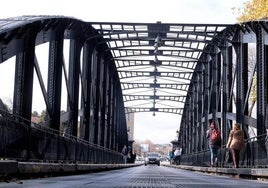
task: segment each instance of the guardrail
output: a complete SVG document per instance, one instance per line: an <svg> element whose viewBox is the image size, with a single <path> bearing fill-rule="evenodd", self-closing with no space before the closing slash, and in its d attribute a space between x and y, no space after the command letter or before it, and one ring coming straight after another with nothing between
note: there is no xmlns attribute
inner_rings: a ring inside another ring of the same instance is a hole
<svg viewBox="0 0 268 188"><path fill-rule="evenodd" d="M78 138L66 133L61 133L60 131L31 122L28 120L14 115L0 109L0 158L7 159L14 159L20 161L29 161L52 162L84 163L105 164L118 164L123 163L123 158L120 152L114 151Z"/></svg>
<svg viewBox="0 0 268 188"><path fill-rule="evenodd" d="M239 163L241 168L257 168L262 167L267 168L268 166L268 140L266 134L265 134L250 138L246 140L245 139L246 145L245 149L240 152L240 159ZM183 154L181 157L181 164L195 166L210 166L210 153L209 148L205 150L191 153L192 154ZM218 154L218 160L219 166L224 167L232 167L232 163L226 163L225 160L226 149L226 145L224 145L219 149Z"/></svg>

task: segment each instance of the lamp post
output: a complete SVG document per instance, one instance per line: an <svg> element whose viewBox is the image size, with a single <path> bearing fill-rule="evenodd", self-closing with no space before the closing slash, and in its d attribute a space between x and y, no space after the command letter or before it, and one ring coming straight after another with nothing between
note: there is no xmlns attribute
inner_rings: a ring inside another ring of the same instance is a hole
<svg viewBox="0 0 268 188"><path fill-rule="evenodd" d="M181 144L180 131L178 129L176 132L177 136L178 146L182 145Z"/></svg>
<svg viewBox="0 0 268 188"><path fill-rule="evenodd" d="M179 132L177 129L176 134L176 138L175 139L171 141L172 145L172 149L175 150L175 148L179 146Z"/></svg>

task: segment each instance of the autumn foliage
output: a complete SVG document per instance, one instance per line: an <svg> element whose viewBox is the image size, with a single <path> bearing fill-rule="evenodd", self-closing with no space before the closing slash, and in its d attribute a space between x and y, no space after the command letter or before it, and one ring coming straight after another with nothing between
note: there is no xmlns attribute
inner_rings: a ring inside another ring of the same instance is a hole
<svg viewBox="0 0 268 188"><path fill-rule="evenodd" d="M233 11L237 13L239 15L237 19L239 23L240 22L251 21L255 20L266 19L268 18L268 0L252 0L245 3L244 2L244 7L241 9L234 8Z"/></svg>

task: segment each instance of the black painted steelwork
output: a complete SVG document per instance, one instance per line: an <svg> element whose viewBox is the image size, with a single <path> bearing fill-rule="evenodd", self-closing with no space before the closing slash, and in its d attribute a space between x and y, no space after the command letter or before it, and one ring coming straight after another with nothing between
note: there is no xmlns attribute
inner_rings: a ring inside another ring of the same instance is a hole
<svg viewBox="0 0 268 188"><path fill-rule="evenodd" d="M113 163L123 162L120 152L123 145L128 143L125 115L120 84L115 64L112 59L112 55L103 39L99 37L97 31L89 24L75 18L52 16L27 16L0 20L0 63L7 63L11 57L15 57L15 73L12 119L2 111L1 135L6 135L1 140L1 158L21 158L25 160L78 161L104 163ZM46 116L44 121L37 126L42 126L43 132L36 131L36 125L31 124L34 73L36 74L41 88L46 108ZM41 65L36 54L37 46L48 43L47 56L43 57L47 59L47 76L42 76ZM68 63L65 60L64 44L69 41ZM109 153L104 157L110 160L95 159L100 152ZM67 108L62 112L63 100L67 101ZM67 99L62 98L62 92L67 92ZM19 124L21 119L26 120L22 122L21 129ZM89 156L96 152L96 157ZM10 131L11 127L15 128Z"/></svg>
<svg viewBox="0 0 268 188"><path fill-rule="evenodd" d="M115 61L121 83L125 105L126 113L143 112L153 112L151 113L160 112L173 113L182 115L187 94L194 71L198 61L202 53L209 53L212 49L204 47L212 42L228 25L206 24L165 24L160 22L154 23L113 23L101 22L103 23L89 22L97 30L107 43L113 55L113 60Z"/></svg>
<svg viewBox="0 0 268 188"><path fill-rule="evenodd" d="M206 149L208 144L205 136L210 120L215 119L219 127L222 131L223 142L220 152L220 160L223 165L228 165L224 163L224 147L227 142L228 136L234 122L241 123L247 139L247 145L246 149L242 154L241 163L245 166L267 166L267 155L265 139L268 125L264 123L267 116L267 89L267 59L263 58L267 56L267 21L260 21L258 22L251 22L227 27L225 31L221 33L221 37L214 39L211 45L206 47L212 49L211 53L203 54L198 63L195 70L188 93L186 101L180 129L180 140L185 152L183 163L191 164L195 163L201 165L209 165L210 158L209 151ZM250 107L252 102L251 95L255 95L257 105L255 115ZM257 80L256 84L254 89L254 80ZM195 109L199 109L196 114ZM197 84L199 79L200 86Z"/></svg>
<svg viewBox="0 0 268 188"><path fill-rule="evenodd" d="M222 132L223 148L227 141L229 133L234 122L242 123L248 142L247 163L252 165L265 164L262 159L266 157L265 147L256 147L252 150L255 137L260 143L265 136L265 123L267 100L267 64L265 59L267 50L267 24L265 20L258 22L251 22L238 25L188 24L138 23L91 23L99 32L107 42L117 66L127 113L140 112L162 112L182 114L179 141L184 149L185 163L192 163L196 160L187 161L187 157L200 152L207 151L207 141L205 136L210 120L215 119ZM256 92L257 113L252 113L250 97ZM254 47L248 47L250 43L256 43L257 54L248 52ZM197 161L204 163L209 162L209 156ZM257 89L254 89L254 79L257 80ZM161 92L172 88L174 92ZM254 152L259 153L257 157L252 158ZM257 64L250 56L256 56ZM173 102L174 107L168 103L169 100ZM143 103L133 103L133 101L143 101ZM258 131L250 131L256 127Z"/></svg>
<svg viewBox="0 0 268 188"><path fill-rule="evenodd" d="M0 41L1 47L0 64L16 54L16 71L13 114L22 118L29 119L31 115L33 79L33 71L37 74L42 90L47 112L46 120L42 125L59 131L63 125L65 129L65 133L118 152L127 139L125 119L125 113L144 112L161 112L181 114L181 122L178 140L183 148L182 164L209 164L209 155L205 136L210 120L215 119L222 132L224 149L228 136L234 122L241 123L248 141L246 154L242 161L247 161L247 166L267 165L267 154L264 141L267 125L267 76L267 36L268 26L266 21L250 22L238 25L210 24L168 24L159 22L153 23L85 22L71 18L35 16L1 20ZM49 54L47 88L45 86L34 50L38 45L49 42ZM65 81L68 95L66 112L60 112L61 107L62 77ZM70 39L69 63L64 62L64 39ZM251 95L256 92L256 112L252 112L251 105ZM252 56L251 49L256 51ZM253 55L257 60L252 60ZM223 148L220 152L223 156Z"/></svg>

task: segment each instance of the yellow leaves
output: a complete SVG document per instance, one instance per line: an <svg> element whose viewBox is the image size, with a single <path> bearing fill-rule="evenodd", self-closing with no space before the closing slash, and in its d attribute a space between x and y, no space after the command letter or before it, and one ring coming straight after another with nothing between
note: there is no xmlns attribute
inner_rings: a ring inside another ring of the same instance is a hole
<svg viewBox="0 0 268 188"><path fill-rule="evenodd" d="M245 3L244 4L243 10L235 8L231 9L234 10L232 11L238 13L239 17L237 18L238 22L243 22L257 20L264 19L268 18L268 0L252 0L251 2L249 1Z"/></svg>
<svg viewBox="0 0 268 188"><path fill-rule="evenodd" d="M250 95L249 100L249 102L254 103L256 101L257 97L257 78L256 74L253 78L253 81Z"/></svg>

